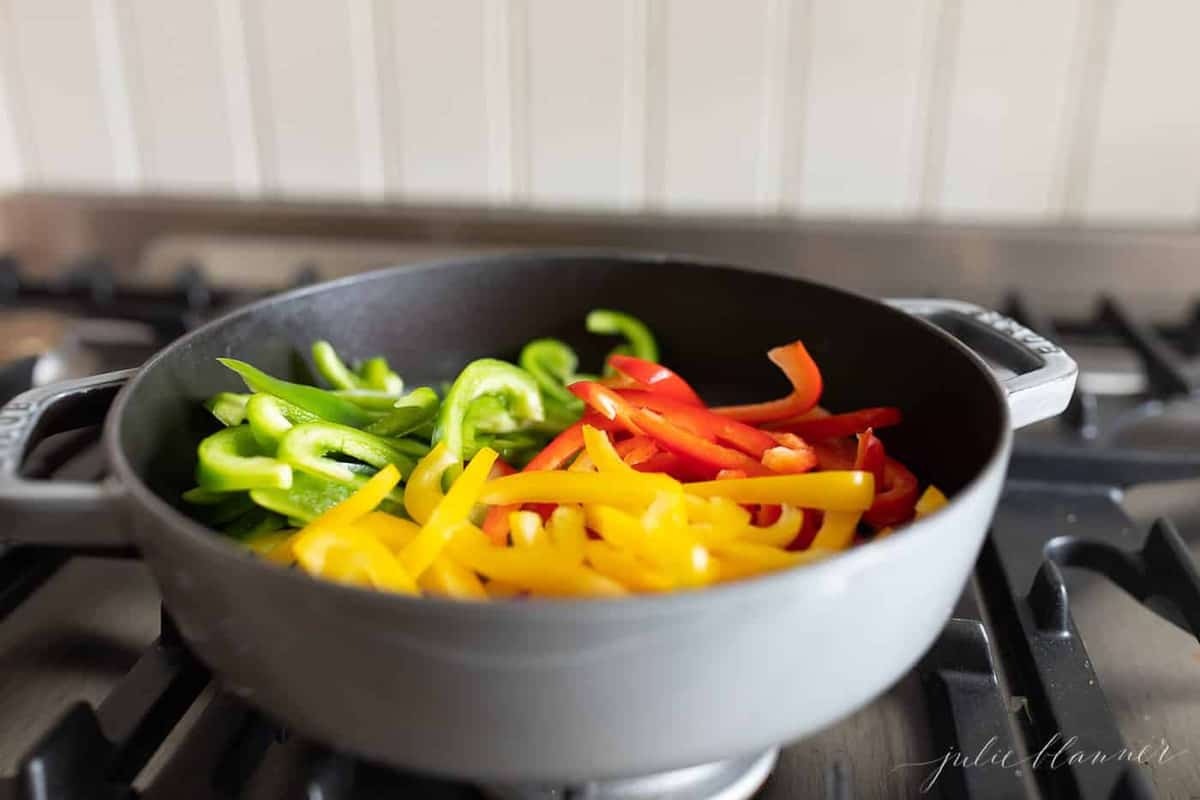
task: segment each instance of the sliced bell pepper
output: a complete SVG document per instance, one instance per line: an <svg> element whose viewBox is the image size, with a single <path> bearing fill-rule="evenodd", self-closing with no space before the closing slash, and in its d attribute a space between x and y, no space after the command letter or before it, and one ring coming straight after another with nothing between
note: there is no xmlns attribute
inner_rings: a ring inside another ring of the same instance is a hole
<svg viewBox="0 0 1200 800"><path fill-rule="evenodd" d="M854 469L871 472L875 477L876 487L883 487L885 483L885 464L886 456L882 442L875 436L872 429L868 429L865 433L859 434Z"/></svg>
<svg viewBox="0 0 1200 800"><path fill-rule="evenodd" d="M549 539L540 515L532 511L514 511L510 516L509 524L511 538L514 546L521 547L546 547L549 543Z"/></svg>
<svg viewBox="0 0 1200 800"><path fill-rule="evenodd" d="M649 391L619 390L617 394L633 405L658 412L674 423L708 439L722 441L757 459L761 459L764 453L778 444L778 440L770 434L725 416L717 414L702 406L691 405L672 398Z"/></svg>
<svg viewBox="0 0 1200 800"><path fill-rule="evenodd" d="M557 471L527 471L493 480L485 483L480 496L481 501L490 505L505 505L531 502L550 503L602 503L618 505L648 505L662 488L660 483L645 480L645 475L622 475Z"/></svg>
<svg viewBox="0 0 1200 800"><path fill-rule="evenodd" d="M413 522L382 511L373 511L355 520L352 527L377 539L395 553L409 543L420 532L420 526Z"/></svg>
<svg viewBox="0 0 1200 800"><path fill-rule="evenodd" d="M920 518L928 515L936 511L944 506L948 503L948 498L936 487L930 484L921 495L914 508L916 517Z"/></svg>
<svg viewBox="0 0 1200 800"><path fill-rule="evenodd" d="M203 488L213 491L225 492L263 488L286 489L292 485L292 468L282 460L262 455L261 450L249 426L240 425L221 430L205 438L198 446L198 460L196 472L197 483Z"/></svg>
<svg viewBox="0 0 1200 800"><path fill-rule="evenodd" d="M794 433L809 441L860 434L869 429L879 429L899 424L902 418L900 410L894 407L873 407L840 414L776 420L765 425L770 429Z"/></svg>
<svg viewBox="0 0 1200 800"><path fill-rule="evenodd" d="M615 444L616 451L623 461L632 467L644 462L660 451L653 439L643 435L629 437Z"/></svg>
<svg viewBox="0 0 1200 800"><path fill-rule="evenodd" d="M703 497L726 497L740 504L789 504L804 508L843 511L864 511L871 506L875 497L873 476L869 473L856 471L824 471L795 475L781 475L683 484L684 492Z"/></svg>
<svg viewBox="0 0 1200 800"><path fill-rule="evenodd" d="M844 550L852 544L856 534L859 521L862 516L862 512L848 512L826 511L821 526L811 544L810 549L834 551Z"/></svg>
<svg viewBox="0 0 1200 800"><path fill-rule="evenodd" d="M349 402L368 413L371 419L375 420L392 409L397 398L397 394L371 389L362 388L358 389L338 389L331 391L332 395Z"/></svg>
<svg viewBox="0 0 1200 800"><path fill-rule="evenodd" d="M417 595L419 590L413 578L403 568L399 561L382 543L367 535L348 529L333 530L328 528L310 526L299 534L291 546L297 561L309 574L352 584L364 583L358 576L365 576L367 584L375 588L403 594Z"/></svg>
<svg viewBox="0 0 1200 800"><path fill-rule="evenodd" d="M678 374L666 367L653 361L622 354L613 354L607 359L607 363L618 373L630 379L643 389L690 405L704 406L703 401L692 387Z"/></svg>
<svg viewBox="0 0 1200 800"><path fill-rule="evenodd" d="M578 413L582 406L577 398L567 391L566 386L573 380L578 363L578 359L572 348L560 340L549 338L531 340L522 350L518 359L519 365L534 378L544 394Z"/></svg>
<svg viewBox="0 0 1200 800"><path fill-rule="evenodd" d="M400 552L399 557L401 564L409 574L418 579L440 553L453 534L456 526L467 520L492 467L498 456L495 451L485 448L476 454L442 499L433 509L417 537ZM522 477L515 475L497 479L501 481Z"/></svg>
<svg viewBox="0 0 1200 800"><path fill-rule="evenodd" d="M204 405L217 420L227 427L237 426L245 422L245 407L251 395L228 392L221 392L208 399Z"/></svg>
<svg viewBox="0 0 1200 800"><path fill-rule="evenodd" d="M417 583L428 595L448 597L457 600L480 601L488 599L488 594L482 583L474 572L460 564L444 552L436 558Z"/></svg>
<svg viewBox="0 0 1200 800"><path fill-rule="evenodd" d="M624 586L588 567L566 561L551 548L537 549L522 549L495 547L476 527L463 523L453 535L448 548L455 559L492 581L498 581L540 594L552 596L601 597L619 597L629 594Z"/></svg>
<svg viewBox="0 0 1200 800"><path fill-rule="evenodd" d="M803 526L806 515L804 511L794 506L789 505L773 506L780 509L779 517L771 524L764 526L748 526L742 536L745 541L775 547L785 547L796 539Z"/></svg>
<svg viewBox="0 0 1200 800"><path fill-rule="evenodd" d="M312 344L311 349L313 360L318 372L328 383L332 388L346 390L367 388L364 381L352 371L346 365L329 342L319 339Z"/></svg>
<svg viewBox="0 0 1200 800"><path fill-rule="evenodd" d="M308 522L351 495L355 487L310 476L303 472L295 471L292 485L289 489L255 489L250 492L250 499L258 505L280 514L288 518Z"/></svg>
<svg viewBox="0 0 1200 800"><path fill-rule="evenodd" d="M646 361L657 362L659 356L657 343L648 326L630 314L618 311L605 309L598 309L590 312L586 317L585 324L588 331L595 334L624 336L628 344L616 348L612 353L619 355L631 355Z"/></svg>
<svg viewBox="0 0 1200 800"><path fill-rule="evenodd" d="M715 412L749 424L759 424L803 414L813 408L819 400L823 386L822 377L819 369L802 342L797 341L787 345L774 348L768 352L768 356L784 373L792 384L794 390L787 396L777 400L754 404L714 408Z"/></svg>
<svg viewBox="0 0 1200 800"><path fill-rule="evenodd" d="M347 463L328 457L332 453L351 457L379 469L392 463L403 473L410 472L414 462L392 442L357 429L326 422L311 422L294 426L284 434L279 443L277 453L278 458L297 469L332 481L359 486L364 480L362 471Z"/></svg>
<svg viewBox="0 0 1200 800"><path fill-rule="evenodd" d="M722 582L741 579L792 567L815 562L829 556L829 551L812 549L805 551L786 551L763 545L747 542L730 542L716 549L717 559L718 580Z"/></svg>
<svg viewBox="0 0 1200 800"><path fill-rule="evenodd" d="M400 481L401 474L394 465L386 464L357 490L343 501L323 512L308 524L307 528L322 527L331 528L349 525L370 513L385 500Z"/></svg>
<svg viewBox="0 0 1200 800"><path fill-rule="evenodd" d="M256 506L222 527L222 532L231 537L242 541L264 534L280 530L286 527L286 521L282 516Z"/></svg>
<svg viewBox="0 0 1200 800"><path fill-rule="evenodd" d="M771 472L754 458L742 452L717 444L646 408L639 408L620 393L594 382L578 382L568 387L593 409L608 419L618 421L632 433L649 435L664 449L700 463L716 471L722 469L740 469L751 475L765 475ZM693 407L679 406L694 411ZM651 397L653 393L648 393L643 397Z"/></svg>
<svg viewBox="0 0 1200 800"><path fill-rule="evenodd" d="M795 474L807 472L815 468L818 462L817 454L810 445L800 438L791 433L774 433L773 438L778 444L762 454L762 464L773 472L787 474Z"/></svg>
<svg viewBox="0 0 1200 800"><path fill-rule="evenodd" d="M365 388L371 389L393 395L399 395L403 392L404 383L400 376L391 369L385 357L377 356L368 359L362 363L358 373Z"/></svg>
<svg viewBox="0 0 1200 800"><path fill-rule="evenodd" d="M877 528L897 524L908 520L913 516L919 492L919 482L915 475L902 464L891 457L885 459L884 478L884 489L880 491L863 517L867 523Z"/></svg>
<svg viewBox="0 0 1200 800"><path fill-rule="evenodd" d="M573 563L581 563L584 557L584 547L588 539L586 532L583 512L580 507L571 505L558 505L552 513L546 527L551 544L568 560Z"/></svg>
<svg viewBox="0 0 1200 800"><path fill-rule="evenodd" d="M617 548L605 541L586 541L583 546L584 555L588 563L599 573L635 591L646 592L661 592L673 589L674 583L669 575L646 564L627 551Z"/></svg>
<svg viewBox="0 0 1200 800"><path fill-rule="evenodd" d="M318 416L274 395L258 393L251 396L245 406L245 417L258 443L264 448L274 451L283 435L295 425L319 420Z"/></svg>
<svg viewBox="0 0 1200 800"><path fill-rule="evenodd" d="M219 362L239 375L252 391L275 395L325 420L354 427L362 427L374 420L371 415L349 400L316 387L286 381L273 377L244 362L227 358L217 358Z"/></svg>
<svg viewBox="0 0 1200 800"><path fill-rule="evenodd" d="M514 365L495 359L479 359L469 364L459 375L447 393L438 415L433 435L433 443L446 442L449 452L461 460L465 455L468 433L464 428L473 404L485 397L495 397L515 421L540 421L544 416L541 393L536 380L527 372Z"/></svg>
<svg viewBox="0 0 1200 800"><path fill-rule="evenodd" d="M419 387L411 392L394 400L391 410L383 417L369 424L366 429L370 433L382 436L401 436L411 433L436 417L440 402L435 391L428 387Z"/></svg>
<svg viewBox="0 0 1200 800"><path fill-rule="evenodd" d="M405 489L405 508L411 518L422 525L428 522L434 510L444 498L442 487L443 476L447 469L458 463L458 459L450 452L449 448L444 442L440 442L423 458L417 464L411 473Z"/></svg>

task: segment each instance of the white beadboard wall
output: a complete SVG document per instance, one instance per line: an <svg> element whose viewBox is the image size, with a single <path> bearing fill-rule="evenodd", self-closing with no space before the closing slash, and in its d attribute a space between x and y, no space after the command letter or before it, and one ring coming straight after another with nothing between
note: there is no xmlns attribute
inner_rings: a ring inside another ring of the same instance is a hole
<svg viewBox="0 0 1200 800"><path fill-rule="evenodd" d="M679 0L210 0L0 0L0 190L31 188L349 198L611 210L1120 224L1200 222L1200 96L1187 87L1200 71L1200 5L1190 0Z"/></svg>

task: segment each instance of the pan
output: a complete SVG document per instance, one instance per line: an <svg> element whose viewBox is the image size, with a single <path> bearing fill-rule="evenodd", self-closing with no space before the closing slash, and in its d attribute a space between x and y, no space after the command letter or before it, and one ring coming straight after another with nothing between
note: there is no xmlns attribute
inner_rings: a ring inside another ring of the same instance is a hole
<svg viewBox="0 0 1200 800"><path fill-rule="evenodd" d="M375 272L288 293L240 309L174 342L139 369L39 389L19 397L0 412L0 506L8 542L97 550L136 550L148 565L183 636L224 687L293 729L361 756L403 768L485 782L573 782L641 775L759 752L818 730L870 701L908 671L943 628L976 560L1003 483L1014 428L1061 412L1074 386L1075 364L1060 348L994 312L947 300L878 301L809 282L676 258L569 253L504 256ZM195 445L214 425L199 407L203 398L238 384L214 359L234 355L275 374L298 376L295 354L323 335L352 352L382 352L410 383L438 383L481 354L511 358L529 338L557 335L597 364L602 345L578 334L588 309L618 307L647 321L659 337L664 361L693 381L710 403L743 402L782 394L787 388L762 354L772 346L801 338L822 369L827 388L822 405L834 410L884 404L901 407L906 419L885 437L889 451L951 497L949 505L887 537L808 566L699 591L616 600L537 600L481 604L389 595L321 581L260 560L180 512L179 494L193 483ZM119 388L103 429L112 476L100 485L31 482L20 477L21 459L35 441L102 416Z"/></svg>

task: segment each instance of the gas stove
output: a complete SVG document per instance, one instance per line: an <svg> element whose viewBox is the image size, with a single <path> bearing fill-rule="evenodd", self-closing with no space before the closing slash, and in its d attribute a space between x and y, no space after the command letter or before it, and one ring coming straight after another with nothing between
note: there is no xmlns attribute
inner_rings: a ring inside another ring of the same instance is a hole
<svg viewBox="0 0 1200 800"><path fill-rule="evenodd" d="M778 750L661 775L570 787L475 787L391 770L294 734L222 692L179 639L144 568L137 561L37 548L9 548L0 556L0 798L275 798L475 797L604 798L1018 798L1191 797L1200 785L1200 584L1192 554L1200 540L1200 360L1200 318L1186 304L1190 272L1181 271L1168 299L1136 284L1137 266L1079 283L1084 299L1034 291L1022 270L979 269L978 253L1004 254L1013 248L1014 231L949 231L939 240L926 228L870 230L783 232L758 223L732 223L679 250L738 260L726 251L753 230L776 244L800 236L806 252L863 265L881 237L908 242L908 254L935 240L964 256L956 278L904 262L906 294L927 294L929 287L995 306L1061 343L1081 362L1079 389L1066 416L1018 433L1009 480L977 569L943 634L911 673L870 705L821 733ZM46 229L91 231L72 246L19 234L0 270L0 401L32 384L136 364L161 345L207 318L265 293L375 265L520 246L562 245L574 230L585 243L646 248L652 223L473 216L468 212L402 213L263 209L258 215L244 204L178 203L165 218L139 203L36 198L4 218ZM81 428L46 439L27 459L24 472L36 478L100 479L104 473L94 420L79 420ZM1082 233L1073 251L1051 234L1039 234L1075 264L1097 245ZM896 269L874 287L858 268L847 282L859 290L897 293ZM662 222L663 247L679 240L679 224ZM1166 246L1157 234L1143 242L1150 257ZM795 269L837 283L837 274ZM96 251L71 254L82 240ZM763 268L788 268L764 256Z"/></svg>

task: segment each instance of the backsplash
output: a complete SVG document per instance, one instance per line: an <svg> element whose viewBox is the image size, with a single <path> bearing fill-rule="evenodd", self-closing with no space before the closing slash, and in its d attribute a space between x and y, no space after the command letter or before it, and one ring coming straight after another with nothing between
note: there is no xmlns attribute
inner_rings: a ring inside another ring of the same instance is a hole
<svg viewBox="0 0 1200 800"><path fill-rule="evenodd" d="M1182 0L889 0L350 0L0 0L0 187L350 198L612 210L1107 224L1194 224L1200 220L1200 99L1187 77L1200 74L1200 5Z"/></svg>

